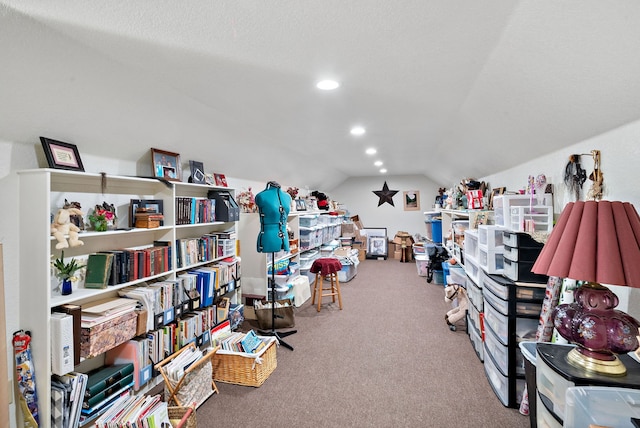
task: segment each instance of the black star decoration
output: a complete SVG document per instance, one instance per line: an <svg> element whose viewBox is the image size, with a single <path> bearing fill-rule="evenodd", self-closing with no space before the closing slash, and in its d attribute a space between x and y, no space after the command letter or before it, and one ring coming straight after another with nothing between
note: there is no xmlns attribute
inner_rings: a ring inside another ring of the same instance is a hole
<svg viewBox="0 0 640 428"><path fill-rule="evenodd" d="M395 206L392 198L397 192L398 194L398 190L389 190L389 188L385 180L382 190L378 191L373 191L373 193L377 195L379 197L379 201L378 206L381 206L384 202L388 203L393 206Z"/></svg>

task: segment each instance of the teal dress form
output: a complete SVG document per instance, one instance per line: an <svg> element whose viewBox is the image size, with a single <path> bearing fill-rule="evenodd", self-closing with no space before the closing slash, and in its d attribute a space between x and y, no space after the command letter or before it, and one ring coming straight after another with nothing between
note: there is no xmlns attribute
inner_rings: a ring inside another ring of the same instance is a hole
<svg viewBox="0 0 640 428"><path fill-rule="evenodd" d="M277 183L273 182L269 182L264 190L259 193L254 198L259 210L261 228L257 240L257 252L275 253L282 250L289 251L289 245L288 234L286 229L288 215L290 210L291 198L289 194L281 189Z"/></svg>

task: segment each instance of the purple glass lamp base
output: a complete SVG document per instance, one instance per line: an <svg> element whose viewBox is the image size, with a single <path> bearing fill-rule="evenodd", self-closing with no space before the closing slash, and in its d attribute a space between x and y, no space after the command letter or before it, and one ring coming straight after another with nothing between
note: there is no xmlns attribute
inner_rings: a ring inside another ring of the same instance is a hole
<svg viewBox="0 0 640 428"><path fill-rule="evenodd" d="M611 290L597 283L586 283L575 291L575 303L559 305L553 311L554 325L560 335L577 346L567 357L570 364L592 372L614 376L621 376L626 374L626 369L615 354L631 352L638 348L638 328L640 324L632 317L621 311L613 309L618 305L618 298Z"/></svg>

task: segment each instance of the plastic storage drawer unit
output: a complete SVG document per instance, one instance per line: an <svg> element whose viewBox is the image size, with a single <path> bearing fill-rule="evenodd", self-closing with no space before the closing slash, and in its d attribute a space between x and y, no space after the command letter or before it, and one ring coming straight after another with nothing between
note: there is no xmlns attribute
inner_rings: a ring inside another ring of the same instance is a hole
<svg viewBox="0 0 640 428"><path fill-rule="evenodd" d="M582 427L601 426L621 428L630 427L638 427L631 422L631 418L640 419L640 390L610 387L583 386L567 388L566 395L564 426L571 427Z"/></svg>

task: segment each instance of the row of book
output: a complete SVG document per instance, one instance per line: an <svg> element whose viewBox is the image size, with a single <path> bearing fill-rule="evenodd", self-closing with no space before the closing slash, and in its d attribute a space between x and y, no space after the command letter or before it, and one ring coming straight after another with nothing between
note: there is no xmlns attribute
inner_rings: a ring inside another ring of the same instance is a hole
<svg viewBox="0 0 640 428"><path fill-rule="evenodd" d="M77 427L81 421L81 414L85 392L87 385L88 375L83 373L75 372L71 372L64 375L53 375L51 381L51 426L54 428Z"/></svg>
<svg viewBox="0 0 640 428"><path fill-rule="evenodd" d="M94 426L97 428L132 427L139 428L151 428L172 427L171 421L169 417L168 404L162 400L160 395L147 396L147 395L134 396L129 393L120 397L112 404L108 410L95 421Z"/></svg>
<svg viewBox="0 0 640 428"><path fill-rule="evenodd" d="M176 263L179 268L186 267L199 263L213 260L219 258L229 256L235 254L235 243L237 236L234 232L213 232L197 238L190 238L178 239L176 242Z"/></svg>
<svg viewBox="0 0 640 428"><path fill-rule="evenodd" d="M216 221L216 200L212 199L191 197L176 197L176 225L189 224L211 223Z"/></svg>
<svg viewBox="0 0 640 428"><path fill-rule="evenodd" d="M171 270L172 266L171 259L171 247L163 244L159 241L155 241L154 246L136 249L109 250L88 255L85 283L85 288L105 288L109 285L116 285L156 275Z"/></svg>

